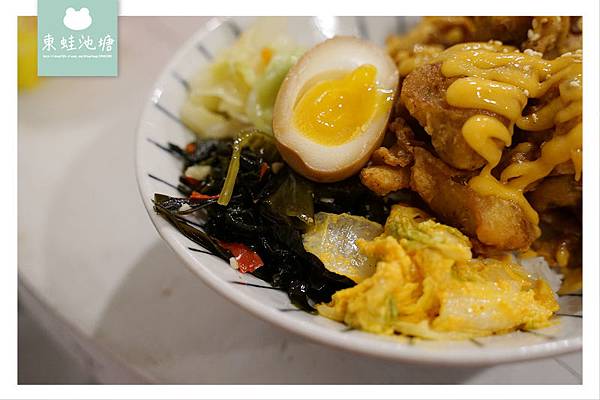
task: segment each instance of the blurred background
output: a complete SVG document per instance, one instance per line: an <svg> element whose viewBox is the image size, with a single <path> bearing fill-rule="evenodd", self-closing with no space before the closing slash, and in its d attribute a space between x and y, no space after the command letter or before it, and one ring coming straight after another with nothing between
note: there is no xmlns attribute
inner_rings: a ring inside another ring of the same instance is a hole
<svg viewBox="0 0 600 400"><path fill-rule="evenodd" d="M312 343L258 320L214 293L188 271L155 232L140 200L134 174L134 143L138 118L158 74L183 41L207 21L209 17L121 17L119 21L119 76L115 78L36 78L36 18L19 19L19 65L18 168L19 346L18 383L365 383L581 384L581 352L544 360L482 368L439 368L398 364L351 354Z"/></svg>

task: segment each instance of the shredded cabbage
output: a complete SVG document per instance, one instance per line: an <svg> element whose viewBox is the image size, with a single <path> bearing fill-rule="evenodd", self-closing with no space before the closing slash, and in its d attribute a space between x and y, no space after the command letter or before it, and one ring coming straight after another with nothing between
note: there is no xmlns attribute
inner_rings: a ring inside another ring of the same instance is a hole
<svg viewBox="0 0 600 400"><path fill-rule="evenodd" d="M253 127L272 135L272 110L278 90L289 69L297 60L303 51L282 33L286 30L284 18L262 18L242 34L236 43L222 52L213 63L200 70L197 75L190 83L190 92L180 112L182 121L200 137L220 139L235 136L241 129Z"/></svg>

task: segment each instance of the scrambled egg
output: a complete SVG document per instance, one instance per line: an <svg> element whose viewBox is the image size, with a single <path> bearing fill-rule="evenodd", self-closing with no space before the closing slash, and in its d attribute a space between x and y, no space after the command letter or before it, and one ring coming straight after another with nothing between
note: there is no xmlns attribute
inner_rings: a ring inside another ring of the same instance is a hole
<svg viewBox="0 0 600 400"><path fill-rule="evenodd" d="M336 292L330 303L317 305L318 312L325 317L343 322L352 327L374 333L391 335L397 333L432 339L461 339L505 332L519 328L529 329L547 326L551 317L559 308L554 293L544 280L532 280L519 265L492 259L472 258L470 241L457 229L436 222L417 208L395 205L387 221L384 233L371 241L359 239L357 243L363 254L378 260L374 274L353 287Z"/></svg>

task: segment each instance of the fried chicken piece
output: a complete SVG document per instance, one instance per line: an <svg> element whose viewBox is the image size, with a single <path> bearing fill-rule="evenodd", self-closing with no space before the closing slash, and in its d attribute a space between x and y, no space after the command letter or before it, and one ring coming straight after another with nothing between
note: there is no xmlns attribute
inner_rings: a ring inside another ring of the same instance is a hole
<svg viewBox="0 0 600 400"><path fill-rule="evenodd" d="M431 16L429 17L423 17L417 25L406 33L399 35L393 35L388 37L386 42L389 54L394 58L397 52L404 50L412 50L415 45L423 45L434 44L446 47L462 42L470 40L475 32L475 26L471 17L459 16Z"/></svg>
<svg viewBox="0 0 600 400"><path fill-rule="evenodd" d="M419 23L413 29L402 35L395 35L388 37L387 42L388 53L395 60L401 76L406 76L414 69L430 61L447 47L463 42L476 41L500 40L510 44L520 45L521 42L527 39L527 32L531 25L532 17L506 16L474 17L460 16L437 17L423 17Z"/></svg>
<svg viewBox="0 0 600 400"><path fill-rule="evenodd" d="M458 171L452 168L426 150L415 147L414 152L415 162L411 171L411 188L418 193L434 212L439 216L441 221L461 229L465 234L478 240L484 245L504 250L527 249L536 237L536 227L527 219L523 210L516 203L493 196L481 196L469 187L467 183L470 176L463 171Z"/></svg>
<svg viewBox="0 0 600 400"><path fill-rule="evenodd" d="M527 32L531 27L532 17L520 16L426 16L412 29L403 35L393 35L387 38L388 52L393 56L399 51L413 49L415 45L439 45L446 47L459 43L471 41L478 41L499 40L509 44L519 44L527 39Z"/></svg>
<svg viewBox="0 0 600 400"><path fill-rule="evenodd" d="M527 195L528 200L534 209L539 212L543 212L550 209L565 207L581 207L582 195L582 188L580 183L575 181L573 175L559 175L557 176L551 176L546 178L531 191Z"/></svg>
<svg viewBox="0 0 600 400"><path fill-rule="evenodd" d="M506 44L518 45L522 42L527 39L527 34L532 22L532 17L522 16L477 16L472 17L475 28L475 31L471 40L476 41L498 40Z"/></svg>
<svg viewBox="0 0 600 400"><path fill-rule="evenodd" d="M412 160L412 155L408 155L404 156L403 154L396 151L395 152L393 148L381 147L375 150L371 156L371 162L376 165L405 166L409 164Z"/></svg>
<svg viewBox="0 0 600 400"><path fill-rule="evenodd" d="M410 181L410 168L406 167L394 167L386 165L374 165L363 168L360 175L361 182L368 188L377 194L383 196L395 191L409 187Z"/></svg>
<svg viewBox="0 0 600 400"><path fill-rule="evenodd" d="M484 110L453 107L446 100L446 92L448 88L456 78L446 78L441 71L441 64L433 64L420 66L406 77L402 86L400 100L411 114L420 124L431 137L432 144L439 156L446 162L455 168L467 170L474 170L484 166L485 160L471 148L462 135L462 126L471 116L479 114L488 115L496 118L508 126L508 120L501 115Z"/></svg>
<svg viewBox="0 0 600 400"><path fill-rule="evenodd" d="M582 48L582 17L554 16L539 16L534 17L527 35L527 40L522 43L521 49L530 49L542 53L544 58L549 59L555 58L566 52L574 51Z"/></svg>
<svg viewBox="0 0 600 400"><path fill-rule="evenodd" d="M391 124L390 122L388 129L394 133L396 141L390 148L385 147L381 147L372 154L370 161L370 165L366 167L361 171L360 176L361 182L368 188L379 195L383 196L395 191L409 187L410 177L410 170L409 166L413 161L413 146L414 134L403 118L397 117Z"/></svg>
<svg viewBox="0 0 600 400"><path fill-rule="evenodd" d="M455 16L449 17L437 16L435 17L423 17L419 23L411 30L401 35L391 35L386 41L389 55L396 61L401 76L405 76L416 68L430 61L438 54L446 48L456 44L465 42L498 40L506 44L513 45L523 50L530 49L543 53L544 58L551 59L564 53L582 48L582 18L565 16L543 17L513 16Z"/></svg>
<svg viewBox="0 0 600 400"><path fill-rule="evenodd" d="M391 54L397 66L401 79L420 66L429 63L445 49L443 45L426 45L416 44L410 49L400 49Z"/></svg>
<svg viewBox="0 0 600 400"><path fill-rule="evenodd" d="M371 162L374 164L405 167L409 165L413 162L413 149L415 141L413 132L404 119L400 117L396 117L394 121L389 124L388 129L395 134L396 143L389 148L381 147L375 151L371 157Z"/></svg>

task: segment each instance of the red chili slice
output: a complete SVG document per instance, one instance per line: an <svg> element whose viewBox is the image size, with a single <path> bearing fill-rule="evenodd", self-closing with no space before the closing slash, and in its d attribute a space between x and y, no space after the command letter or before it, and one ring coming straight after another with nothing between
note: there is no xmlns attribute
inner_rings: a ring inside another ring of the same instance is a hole
<svg viewBox="0 0 600 400"><path fill-rule="evenodd" d="M214 199L218 199L219 197L219 195L208 195L193 191L190 196L191 199L199 199L203 200Z"/></svg>
<svg viewBox="0 0 600 400"><path fill-rule="evenodd" d="M197 147L196 143L192 142L188 144L187 144L185 148L185 150L188 154L192 154L196 151Z"/></svg>
<svg viewBox="0 0 600 400"><path fill-rule="evenodd" d="M259 171L259 179L263 179L262 178L269 168L269 166L266 162L262 162L264 163L261 163Z"/></svg>
<svg viewBox="0 0 600 400"><path fill-rule="evenodd" d="M233 255L237 262L238 266L238 270L243 273L253 272L258 268L264 265L264 263L260 256L255 252L245 245L241 243L230 243L219 241L219 243L222 247L226 249Z"/></svg>

